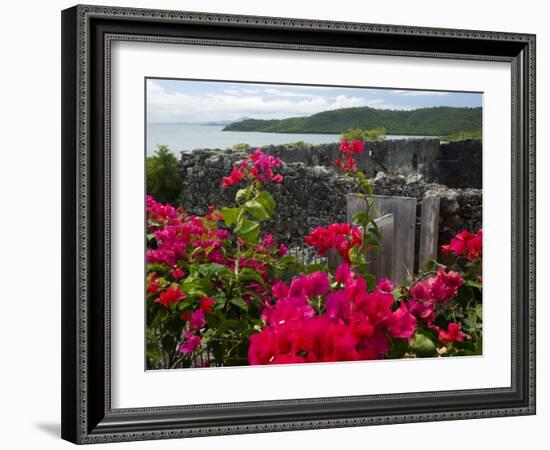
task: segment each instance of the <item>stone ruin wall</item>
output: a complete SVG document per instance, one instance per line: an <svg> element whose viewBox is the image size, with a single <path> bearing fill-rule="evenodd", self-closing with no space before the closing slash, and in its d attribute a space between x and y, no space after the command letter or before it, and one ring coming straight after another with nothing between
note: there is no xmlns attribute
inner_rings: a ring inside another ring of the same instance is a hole
<svg viewBox="0 0 550 450"><path fill-rule="evenodd" d="M440 197L439 243L445 243L457 232L463 229L476 229L481 227L482 213L481 170L481 146L479 142L465 141L440 145L438 140L428 139L373 142L368 142L358 164L371 178L375 194L414 197L418 199L417 216L419 220L422 200L430 195ZM281 146L265 147L263 151L279 157L284 161L280 170L284 177L284 183L272 184L267 187L277 202L277 211L271 223L266 224L278 239L290 246L302 246L304 237L314 228L331 222L346 222L346 204L345 195L353 191L352 184L333 168L332 162L338 157L337 144L326 144L303 148L288 148ZM221 186L222 177L228 174L232 167L247 156L247 151L204 149L182 154L179 167L183 178L181 201L183 207L192 214L207 215L209 205L230 205L234 199L236 186L223 190ZM465 158L468 153L472 154L472 158ZM452 185L447 186L442 181Z"/></svg>

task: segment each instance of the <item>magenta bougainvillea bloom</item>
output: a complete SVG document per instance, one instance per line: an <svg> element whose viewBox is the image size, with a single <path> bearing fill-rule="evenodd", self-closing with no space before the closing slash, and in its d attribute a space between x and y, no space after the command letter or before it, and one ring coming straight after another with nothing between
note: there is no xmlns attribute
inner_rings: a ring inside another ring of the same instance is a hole
<svg viewBox="0 0 550 450"><path fill-rule="evenodd" d="M459 273L452 271L446 271L442 267L438 271L436 276L417 282L411 289L411 295L413 299L417 300L432 301L436 304L445 303L455 296L459 288L463 285L464 281Z"/></svg>
<svg viewBox="0 0 550 450"><path fill-rule="evenodd" d="M185 275L184 271L181 268L177 267L173 269L171 273L172 277L176 280L178 280L182 279Z"/></svg>
<svg viewBox="0 0 550 450"><path fill-rule="evenodd" d="M318 313L309 305L309 300L316 295L323 295L328 292L322 272L296 277L288 289L283 282L275 283L273 292L278 301L264 310L262 317L266 324L262 331L250 337L249 364L277 364L313 362L345 361L375 359L386 356L389 348L389 338L410 339L416 330L417 320L409 311L407 305L402 302L398 308L393 309L394 299L392 294L377 290L369 294L365 281L361 276L353 274L347 265L342 264L339 269L344 288L328 293L323 311ZM314 288L308 287L311 282Z"/></svg>
<svg viewBox="0 0 550 450"><path fill-rule="evenodd" d="M178 285L171 285L170 287L161 293L159 297L154 301L161 304L166 308L168 308L170 304L176 304L186 296L180 289Z"/></svg>
<svg viewBox="0 0 550 450"><path fill-rule="evenodd" d="M198 346L201 342L202 341L200 336L195 335L189 332L186 332L185 339L181 344L179 348L179 352L182 353L193 353Z"/></svg>
<svg viewBox="0 0 550 450"><path fill-rule="evenodd" d="M281 243L278 248L277 252L280 257L281 257L285 256L288 252L288 248L282 243Z"/></svg>
<svg viewBox="0 0 550 450"><path fill-rule="evenodd" d="M205 326L206 323L204 313L202 309L198 309L193 312L189 321L190 327L195 330L198 330Z"/></svg>
<svg viewBox="0 0 550 450"><path fill-rule="evenodd" d="M283 180L282 174L276 174L272 171L281 165L281 159L264 153L258 148L236 167L233 168L229 176L223 177L222 184L224 188L234 185L246 178L252 181L256 181L260 183L272 182L280 184Z"/></svg>
<svg viewBox="0 0 550 450"><path fill-rule="evenodd" d="M381 278L383 279L379 280L376 286L376 289L382 292L386 292L390 293L394 290L394 285L392 281L386 278Z"/></svg>

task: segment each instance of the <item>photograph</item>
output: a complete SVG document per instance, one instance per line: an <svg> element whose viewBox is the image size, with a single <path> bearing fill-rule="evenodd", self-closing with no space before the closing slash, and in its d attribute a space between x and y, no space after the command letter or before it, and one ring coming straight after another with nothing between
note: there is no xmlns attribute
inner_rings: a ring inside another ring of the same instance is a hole
<svg viewBox="0 0 550 450"><path fill-rule="evenodd" d="M408 87L342 86L145 77L144 86L146 191L144 195L144 296L146 321L144 366L146 370L193 369L286 364L302 364L483 356L483 337L483 92L421 90Z"/></svg>

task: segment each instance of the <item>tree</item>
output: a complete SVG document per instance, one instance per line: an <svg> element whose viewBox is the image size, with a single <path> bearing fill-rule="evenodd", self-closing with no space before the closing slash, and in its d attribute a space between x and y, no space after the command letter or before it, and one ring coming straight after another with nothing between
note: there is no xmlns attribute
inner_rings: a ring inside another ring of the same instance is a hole
<svg viewBox="0 0 550 450"><path fill-rule="evenodd" d="M154 155L147 158L147 166L146 170L147 176L147 193L151 195L158 201L164 203L168 202L174 204L178 204L181 190L182 178L177 169L177 157L172 153L166 145L161 145L157 147Z"/></svg>

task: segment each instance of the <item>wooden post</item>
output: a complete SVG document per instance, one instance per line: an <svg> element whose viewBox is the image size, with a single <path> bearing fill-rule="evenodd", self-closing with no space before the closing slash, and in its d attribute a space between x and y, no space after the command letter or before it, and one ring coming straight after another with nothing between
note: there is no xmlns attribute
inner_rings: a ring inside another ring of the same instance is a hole
<svg viewBox="0 0 550 450"><path fill-rule="evenodd" d="M373 199L374 209L370 214L374 217L380 217L390 213L393 217L392 259L393 265L390 277L395 284L402 284L406 282L409 275L413 275L414 267L415 233L416 221L416 198L372 195L367 197ZM359 211L364 211L366 208L366 199L359 195L350 193L347 197L347 218L350 223L354 214ZM384 240L381 245L384 246Z"/></svg>
<svg viewBox="0 0 550 450"><path fill-rule="evenodd" d="M421 207L420 242L419 245L419 272L424 269L428 261L437 258L438 244L439 210L440 211L440 197L430 197L423 199Z"/></svg>

